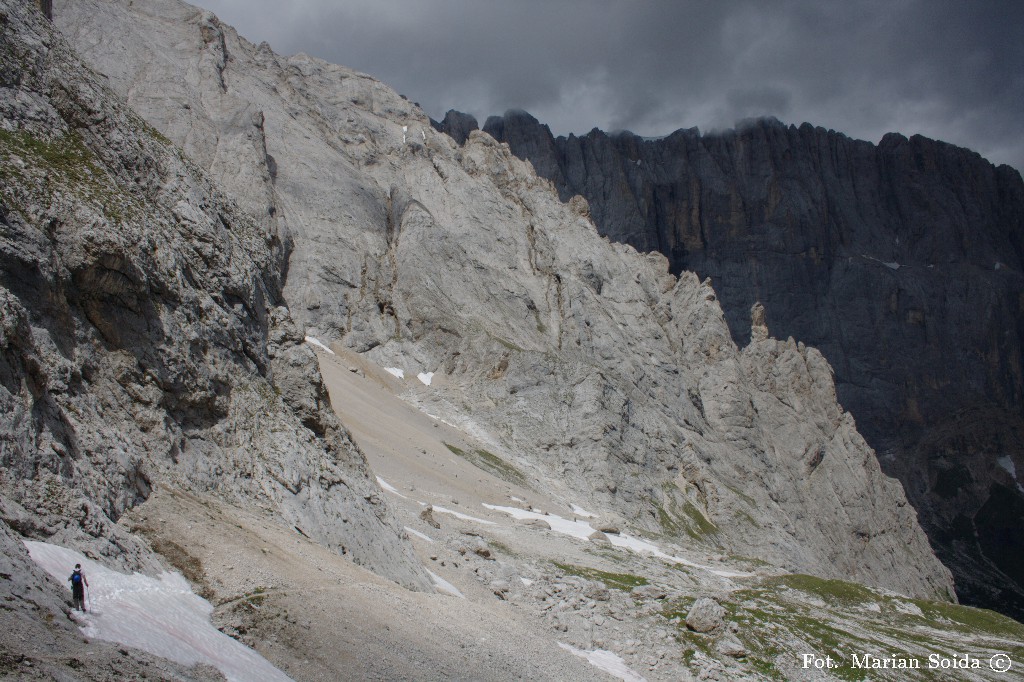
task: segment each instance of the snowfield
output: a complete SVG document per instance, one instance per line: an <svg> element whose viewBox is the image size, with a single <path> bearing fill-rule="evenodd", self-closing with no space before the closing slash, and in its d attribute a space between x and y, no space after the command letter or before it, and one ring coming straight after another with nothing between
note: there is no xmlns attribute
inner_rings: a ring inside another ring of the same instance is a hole
<svg viewBox="0 0 1024 682"><path fill-rule="evenodd" d="M311 336L305 336L305 342L313 346L318 348L331 355L336 355L336 353L323 343L319 340Z"/></svg>
<svg viewBox="0 0 1024 682"><path fill-rule="evenodd" d="M204 663L214 666L231 682L264 682L287 681L291 679L254 651L217 630L210 621L211 604L193 593L186 579L177 573L163 573L158 579L138 574L127 575L109 569L77 552L48 543L25 541L31 558L58 581L65 583L75 564L81 564L89 584L85 614L74 613L85 637L120 643L188 666Z"/></svg>
<svg viewBox="0 0 1024 682"><path fill-rule="evenodd" d="M590 651L582 650L558 641L558 646L587 661L592 665L625 682L646 682L645 678L638 674L626 665L625 661L613 652L601 649Z"/></svg>

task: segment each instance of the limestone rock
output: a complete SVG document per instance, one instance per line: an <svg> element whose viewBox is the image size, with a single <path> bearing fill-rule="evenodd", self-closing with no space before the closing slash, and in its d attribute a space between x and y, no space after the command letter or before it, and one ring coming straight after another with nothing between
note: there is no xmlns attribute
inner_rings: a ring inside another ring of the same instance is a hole
<svg viewBox="0 0 1024 682"><path fill-rule="evenodd" d="M432 505L428 505L420 512L420 518L430 526L436 529L440 529L440 523L436 521L433 515L433 509Z"/></svg>
<svg viewBox="0 0 1024 682"><path fill-rule="evenodd" d="M716 644L716 650L727 656L735 658L741 658L747 655L748 651L739 639L732 633L730 632L725 634Z"/></svg>
<svg viewBox="0 0 1024 682"><path fill-rule="evenodd" d="M764 307L759 301L751 307L751 316L750 337L752 342L765 341L769 335L766 319L766 315Z"/></svg>
<svg viewBox="0 0 1024 682"><path fill-rule="evenodd" d="M289 239L271 223L252 216L223 195L210 177L143 121L82 62L38 12L21 3L4 3L2 73L9 75L0 81L0 166L18 169L0 180L0 428L4 474L0 481L0 506L5 520L19 531L89 552L128 569L154 569L160 566L149 549L115 522L125 511L144 501L157 485L212 493L242 506L270 509L323 543L408 586L429 589L429 581L385 505L366 505L365 497L380 491L369 477L366 462L331 410L312 355L281 297Z"/></svg>
<svg viewBox="0 0 1024 682"><path fill-rule="evenodd" d="M674 534L819 575L855 579L918 596L949 595L950 576L934 557L901 489L882 474L874 455L836 403L831 369L819 353L803 346L767 339L741 351L734 343L714 289L689 272L673 277L666 258L602 240L581 203L561 204L549 181L537 176L545 161L521 162L489 134L472 130L463 145L436 131L422 111L373 78L302 55L286 58L248 43L227 26L218 26L229 60L211 53L196 14L168 0L159 0L159 17L137 4L84 0L57 11L56 22L148 121L216 177L254 220L292 236L282 296L298 329L316 328L329 341L357 351L382 366L444 372L447 382L416 394L417 405L451 423L468 423L531 468L531 476L590 494L589 504L634 522L640 531ZM507 135L534 124L518 114L503 121ZM290 400L316 413L317 395L290 393ZM808 476L808 459L824 445L825 456ZM268 200L289 208L268 217ZM183 72L202 75L182 83Z"/></svg>
<svg viewBox="0 0 1024 682"><path fill-rule="evenodd" d="M552 182L565 202L582 194L601 233L643 251L663 250L673 273L692 271L712 279L733 339L741 345L767 339L767 328L759 321L748 327L750 306L763 302L778 338L792 337L821 351L834 369L838 396L871 446L881 454L884 471L900 480L942 559L955 571L961 597L1023 618L1024 609L1024 537L1003 530L1024 524L1024 505L1006 468L992 464L1005 457L1024 472L1024 376L1018 370L1024 342L1019 295L1024 288L1024 184L1017 169L993 165L971 151L919 136L887 135L876 145L808 124L785 125L774 119L750 121L734 130L700 134L696 129L680 130L654 141L625 132L610 135L596 129L583 136L553 137L549 129L524 111L490 118L483 128ZM965 533L979 542L959 542Z"/></svg>
<svg viewBox="0 0 1024 682"><path fill-rule="evenodd" d="M608 588L602 583L594 581L591 581L584 587L583 594L586 598L598 601L609 601L611 596Z"/></svg>
<svg viewBox="0 0 1024 682"><path fill-rule="evenodd" d="M708 633L721 630L724 626L725 609L714 599L707 597L698 598L688 612L685 620L687 627L696 632L703 633Z"/></svg>
<svg viewBox="0 0 1024 682"><path fill-rule="evenodd" d="M665 589L655 585L648 584L635 587L631 591L632 595L639 598L649 600L657 600L666 599L667 593Z"/></svg>

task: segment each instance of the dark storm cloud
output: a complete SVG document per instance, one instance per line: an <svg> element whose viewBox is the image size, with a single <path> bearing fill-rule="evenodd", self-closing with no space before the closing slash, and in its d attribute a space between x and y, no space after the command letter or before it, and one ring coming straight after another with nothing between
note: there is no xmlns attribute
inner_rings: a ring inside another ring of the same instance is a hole
<svg viewBox="0 0 1024 682"><path fill-rule="evenodd" d="M206 0L206 6L253 41L268 40L279 53L305 52L370 73L421 104L436 119L450 108L468 111L480 118L512 108L527 109L558 133L627 129L645 135L665 134L681 127L722 128L746 117L772 115L792 124L806 121L876 142L885 132L919 133L975 149L994 162L1024 167L1024 2L897 0L824 3L814 0L730 2L672 2L657 0L298 0L288 3L264 0Z"/></svg>

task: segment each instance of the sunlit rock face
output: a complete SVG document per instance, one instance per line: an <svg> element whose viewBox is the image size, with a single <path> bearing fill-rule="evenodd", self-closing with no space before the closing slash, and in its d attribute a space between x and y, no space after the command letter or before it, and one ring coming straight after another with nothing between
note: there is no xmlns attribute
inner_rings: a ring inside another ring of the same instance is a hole
<svg viewBox="0 0 1024 682"><path fill-rule="evenodd" d="M1024 186L1016 169L990 164L974 152L917 136L887 135L876 145L807 124L789 127L773 119L750 121L730 131L702 135L694 128L657 139L593 131L583 136L557 137L528 113L512 112L488 120L483 128L553 182L563 200L582 194L601 233L643 251L661 251L674 272L691 271L712 279L733 338L742 345L750 338L748 311L755 302L763 303L771 333L819 348L834 368L838 398L878 454L885 471L901 480L934 546L956 575L958 593L966 600L1024 617L1024 548L1020 534L1008 530L1024 523L1024 496L1007 461L1024 473L1022 390Z"/></svg>

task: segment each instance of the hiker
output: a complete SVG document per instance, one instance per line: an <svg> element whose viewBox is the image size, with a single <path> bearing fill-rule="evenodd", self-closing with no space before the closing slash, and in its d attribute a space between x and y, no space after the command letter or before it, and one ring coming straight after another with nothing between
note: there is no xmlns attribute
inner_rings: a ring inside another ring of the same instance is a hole
<svg viewBox="0 0 1024 682"><path fill-rule="evenodd" d="M72 587L74 608L85 612L85 600L84 589L88 586L88 582L81 568L81 564L76 564L73 572L68 579L71 583Z"/></svg>

